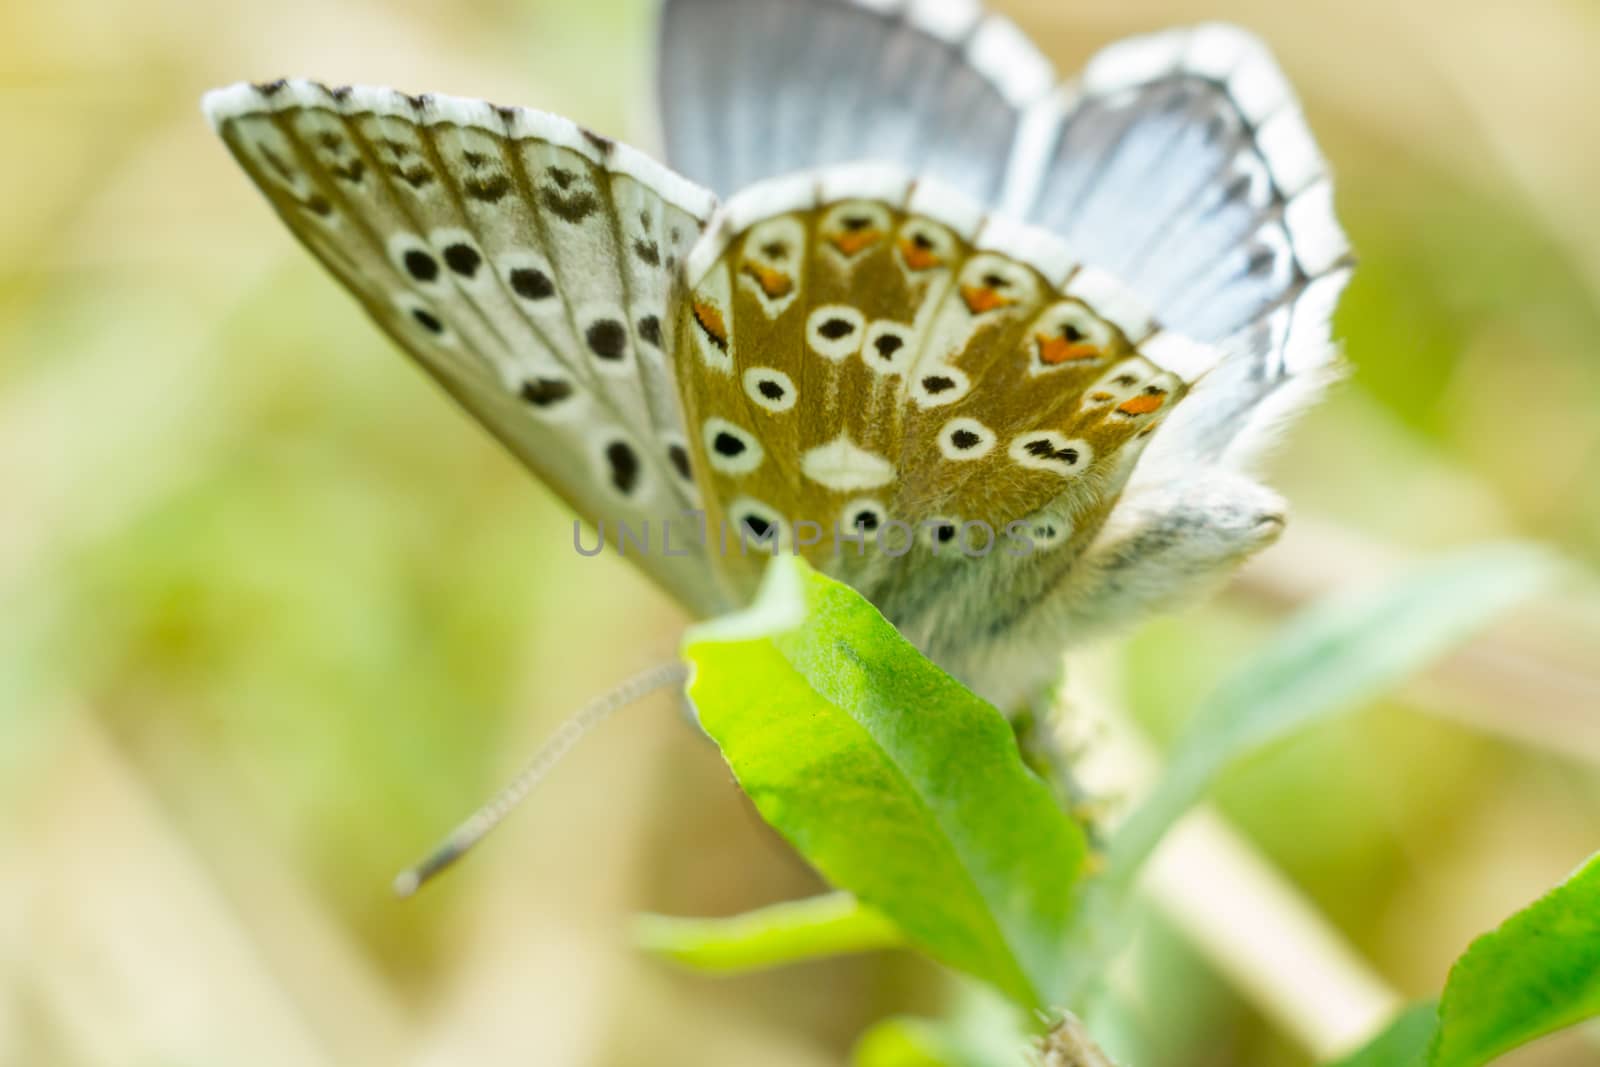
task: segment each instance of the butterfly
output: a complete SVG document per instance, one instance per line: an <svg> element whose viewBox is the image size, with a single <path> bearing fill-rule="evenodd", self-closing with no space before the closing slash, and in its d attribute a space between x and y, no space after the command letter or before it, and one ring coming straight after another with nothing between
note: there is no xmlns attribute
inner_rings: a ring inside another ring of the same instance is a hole
<svg viewBox="0 0 1600 1067"><path fill-rule="evenodd" d="M1260 41L1240 29L1210 24L1126 40L1101 52L1066 85L1013 24L967 3L888 0L663 0L659 41L659 104L667 165L558 116L453 97L285 80L218 89L203 101L211 123L287 226L422 368L591 525L659 531L653 549L629 557L695 616L716 616L750 601L769 552L794 551L859 590L932 659L1001 707L1016 706L1053 680L1063 647L1204 593L1280 533L1285 504L1248 473L1278 427L1316 397L1339 368L1328 321L1352 268L1325 165L1285 79ZM956 551L986 534L1009 542L987 553Z"/></svg>

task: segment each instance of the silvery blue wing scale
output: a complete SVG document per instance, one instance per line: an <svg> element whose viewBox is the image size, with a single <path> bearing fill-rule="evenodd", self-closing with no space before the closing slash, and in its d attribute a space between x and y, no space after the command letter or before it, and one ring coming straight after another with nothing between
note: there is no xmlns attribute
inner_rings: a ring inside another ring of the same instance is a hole
<svg viewBox="0 0 1600 1067"><path fill-rule="evenodd" d="M870 0L665 0L660 41L662 125L671 169L559 117L472 101L289 80L210 93L205 109L229 147L290 228L425 370L592 524L664 527L687 554L631 557L696 616L716 614L746 602L767 551L797 551L860 590L932 658L1004 708L1023 702L1053 678L1064 646L1203 593L1278 535L1284 505L1244 473L1281 423L1314 397L1337 367L1327 321L1350 269L1322 160L1280 72L1255 38L1226 26L1201 26L1115 44L1065 87L1015 27L967 3ZM694 510L710 520L711 538L697 544Z"/></svg>

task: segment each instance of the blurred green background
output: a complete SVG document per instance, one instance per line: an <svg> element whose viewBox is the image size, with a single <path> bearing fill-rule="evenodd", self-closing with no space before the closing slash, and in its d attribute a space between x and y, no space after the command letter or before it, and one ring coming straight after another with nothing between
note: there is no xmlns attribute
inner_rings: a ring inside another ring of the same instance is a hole
<svg viewBox="0 0 1600 1067"><path fill-rule="evenodd" d="M0 585L0 1063L22 1065L819 1065L841 1063L855 1034L881 1013L939 1005L940 976L903 957L859 958L725 982L681 975L634 955L626 940L632 910L720 914L812 891L816 881L742 801L718 757L662 698L617 720L578 752L490 847L415 902L391 901L387 880L489 792L563 715L604 686L672 654L684 619L624 562L573 555L570 516L402 360L281 228L198 115L200 92L234 80L299 75L486 97L564 113L606 133L648 139L650 6L647 0L279 0L275 4L10 0L0 12ZM1216 603L1089 655L1074 681L1167 738L1199 694L1301 602L1447 546L1508 534L1543 539L1590 566L1600 561L1600 51L1600 7L1590 1L997 1L1067 73L1116 36L1202 19L1234 20L1266 36L1298 88L1339 179L1339 205L1363 262L1338 320L1355 375L1290 438L1273 475L1297 510L1290 534ZM1285 745L1230 776L1218 804L1395 992L1430 995L1465 942L1544 890L1600 843L1600 600L1578 587L1524 612L1386 703ZM1131 988L1145 1066L1310 1063L1305 1038L1281 1024L1168 925L1143 940ZM1600 1050L1577 1034L1520 1055L1524 1064L1600 1065ZM1321 963L1308 956L1275 982L1307 981Z"/></svg>

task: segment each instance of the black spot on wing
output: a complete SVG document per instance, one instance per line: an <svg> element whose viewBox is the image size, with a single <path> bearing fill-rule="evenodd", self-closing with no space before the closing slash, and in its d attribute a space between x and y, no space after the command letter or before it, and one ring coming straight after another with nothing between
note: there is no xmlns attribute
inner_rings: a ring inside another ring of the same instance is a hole
<svg viewBox="0 0 1600 1067"><path fill-rule="evenodd" d="M525 380L519 393L524 400L538 408L547 408L571 397L575 391L569 382L560 379L546 378Z"/></svg>
<svg viewBox="0 0 1600 1067"><path fill-rule="evenodd" d="M638 333L641 338L655 348L660 349L663 344L660 318L655 315L647 315L638 321Z"/></svg>
<svg viewBox="0 0 1600 1067"><path fill-rule="evenodd" d="M600 208L598 198L590 192L584 191L568 194L546 185L541 192L541 201L547 209L564 221L574 224L581 223Z"/></svg>
<svg viewBox="0 0 1600 1067"><path fill-rule="evenodd" d="M1024 447L1027 452L1038 458L1058 460L1074 466L1081 456L1077 449L1069 446L1058 448L1049 439L1037 439L1027 443Z"/></svg>
<svg viewBox="0 0 1600 1067"><path fill-rule="evenodd" d="M591 350L600 358L612 361L621 360L626 353L627 341L627 331L622 323L613 319L602 319L590 324L585 333L585 338Z"/></svg>
<svg viewBox="0 0 1600 1067"><path fill-rule="evenodd" d="M640 463L639 458L632 446L623 441L616 441L607 446L605 453L606 460L609 467L611 485L625 495L631 495L638 486L640 474Z"/></svg>
<svg viewBox="0 0 1600 1067"><path fill-rule="evenodd" d="M678 474L686 481L692 481L692 473L689 453L685 446L678 444L671 444L668 449L669 460Z"/></svg>
<svg viewBox="0 0 1600 1067"><path fill-rule="evenodd" d="M600 202L596 192L586 183L582 182L580 173L562 166L551 166L546 169L539 190L541 202L545 208L564 221L575 224L580 223L600 209Z"/></svg>
<svg viewBox="0 0 1600 1067"><path fill-rule="evenodd" d="M521 297L527 300L536 301L547 299L555 294L555 286L549 276L537 268L525 267L514 269L510 274L509 279L513 290Z"/></svg>
<svg viewBox="0 0 1600 1067"><path fill-rule="evenodd" d="M512 182L505 174L496 174L485 177L475 175L465 179L462 183L463 190L470 197L481 202L496 203L502 199L511 191Z"/></svg>
<svg viewBox="0 0 1600 1067"><path fill-rule="evenodd" d="M329 171L334 177L353 185L360 184L365 174L365 164L363 160L355 158L346 163L330 167Z"/></svg>
<svg viewBox="0 0 1600 1067"><path fill-rule="evenodd" d="M403 258L404 265L409 273L417 280L423 282L432 282L438 277L439 271L438 263L427 253L419 249L413 249L406 252Z"/></svg>
<svg viewBox="0 0 1600 1067"><path fill-rule="evenodd" d="M387 165L386 170L392 175L405 183L414 190L420 190L435 181L435 176L431 169L420 163L407 164L397 161Z"/></svg>
<svg viewBox="0 0 1600 1067"><path fill-rule="evenodd" d="M482 256L468 244L456 243L445 248L443 255L446 263L456 274L471 279L482 264Z"/></svg>

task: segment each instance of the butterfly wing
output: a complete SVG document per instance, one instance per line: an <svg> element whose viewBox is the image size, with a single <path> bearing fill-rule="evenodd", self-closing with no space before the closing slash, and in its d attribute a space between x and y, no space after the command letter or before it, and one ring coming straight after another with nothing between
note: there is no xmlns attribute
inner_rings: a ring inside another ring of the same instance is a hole
<svg viewBox="0 0 1600 1067"><path fill-rule="evenodd" d="M1326 322L1349 275L1349 249L1334 215L1326 167L1285 80L1260 40L1231 26L1211 24L1125 40L1097 54L1078 81L1051 91L1051 67L1013 25L968 2L872 0L665 0L660 45L661 106L669 157L680 169L726 194L758 179L831 163L869 159L940 178L983 203L1062 235L1082 261L1115 275L1171 328L1206 342L1226 342L1231 357L1164 435L1157 452L1240 465L1257 456L1276 425L1313 398L1336 371Z"/></svg>
<svg viewBox="0 0 1600 1067"><path fill-rule="evenodd" d="M930 175L983 202L992 203L1000 194L1013 141L1027 108L1047 97L1055 79L1051 66L1008 20L988 15L968 0L668 0L663 5L659 47L659 98L669 163L687 175L727 196L763 178L831 164L867 160L897 165L908 172Z"/></svg>
<svg viewBox="0 0 1600 1067"><path fill-rule="evenodd" d="M292 231L354 295L379 325L521 460L592 523L675 526L673 553L646 551L640 562L655 579L693 611L712 614L728 604L683 512L697 504L671 367L681 262L714 207L713 196L636 153L553 116L474 101L296 81L236 86L207 95L204 108L225 142Z"/></svg>
<svg viewBox="0 0 1600 1067"><path fill-rule="evenodd" d="M913 640L950 667L943 641L994 628L1057 585L1103 523L1141 448L1217 353L1161 329L1108 274L1076 264L1062 243L1045 232L1008 223L946 186L883 168L849 166L764 182L728 201L688 261L691 292L677 333L684 407L709 517L727 530L719 562L737 589L753 589L768 550L794 548L863 591ZM1002 553L1017 557L1017 565L997 565Z"/></svg>
<svg viewBox="0 0 1600 1067"><path fill-rule="evenodd" d="M1007 209L1063 236L1084 259L1115 274L1177 331L1225 346L1230 356L1162 435L1146 471L1164 470L1166 453L1192 466L1197 461L1244 462L1258 454L1272 424L1314 395L1334 372L1335 351L1328 341L1327 321L1350 274L1350 248L1337 221L1326 165L1283 75L1260 40L1232 26L1205 25L1121 41L1095 56L1080 79L1031 115L1014 161Z"/></svg>

